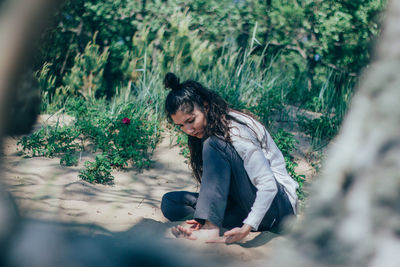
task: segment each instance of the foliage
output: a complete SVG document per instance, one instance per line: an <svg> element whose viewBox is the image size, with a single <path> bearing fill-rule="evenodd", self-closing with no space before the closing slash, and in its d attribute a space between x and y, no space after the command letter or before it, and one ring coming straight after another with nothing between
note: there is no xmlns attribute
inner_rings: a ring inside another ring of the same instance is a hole
<svg viewBox="0 0 400 267"><path fill-rule="evenodd" d="M313 0L297 1L233 1L229 0L213 1L209 0L195 1L172 0L167 2L162 1L96 0L84 1L68 1L56 17L56 23L44 36L41 48L43 52L38 64L41 70L38 74L47 102L44 109L56 102L63 103L69 95L80 95L112 98L121 88L126 88L126 96L144 79L148 70L164 73L168 70L187 73L187 77L203 76L208 85L218 91L237 108L246 108L257 114L269 128L277 113L282 120L283 105L287 103L314 109L326 108L324 115L328 116L332 112L326 109L333 109L340 125L356 80L354 76L368 63L370 45L379 32L380 15L386 4L387 0L376 0L345 2Z"/></svg>
<svg viewBox="0 0 400 267"><path fill-rule="evenodd" d="M74 153L70 151L67 151L60 159L60 165L63 166L77 166L78 164L78 159Z"/></svg>
<svg viewBox="0 0 400 267"><path fill-rule="evenodd" d="M55 18L57 24L48 29L48 33L44 35L39 66L46 62L50 62L50 74L57 78L56 87L61 85L65 75L77 65L76 56L84 54L86 45L90 42L98 44L99 52L107 51L106 66L102 75L105 83L101 90L111 97L114 88L120 84L128 84L131 79L122 63L129 56L129 62L146 59L148 66L161 66L163 72L175 65L187 66L192 64L203 70L210 67L220 56L227 41L231 42L242 57L246 48L253 47L250 53L260 55L265 50L264 57L276 61L274 68L280 69L296 83L305 79L309 82L304 84L310 91L319 88L328 75L330 70L343 74L343 80L336 82L339 90L343 83L367 64L370 57L369 50L373 39L379 32L380 15L386 4L386 0L352 1L324 1L320 0L252 1L211 0L193 1L172 0L168 1L91 0L87 1L68 1ZM135 70L143 67L131 64Z"/></svg>
<svg viewBox="0 0 400 267"><path fill-rule="evenodd" d="M286 131L280 128L272 136L276 144L282 153L284 157L286 165L286 168L288 172L293 179L298 182L299 186L297 193L300 200L304 198L303 185L305 180L305 176L297 174L295 170L297 164L294 160L292 153L296 148L298 141L294 138L293 134Z"/></svg>
<svg viewBox="0 0 400 267"><path fill-rule="evenodd" d="M322 113L321 117L313 120L298 116L299 125L313 140L315 144L331 138L337 133L351 99L359 71L368 64L370 57L370 48L379 32L381 13L387 4L386 0L349 1L317 0L252 1L210 0L133 1L129 0L69 0L54 18L55 24L44 34L36 64L37 76L42 89L42 112L54 113L61 110L77 118L71 129L71 135L80 134L75 138L78 149L85 149L84 144L88 143L97 151L101 151L113 167L124 168L130 163L140 168L150 165L150 155L155 146L159 134L160 104L165 95L161 85L163 74L168 71L177 72L182 79L194 79L215 90L227 100L234 108L251 111L266 125L271 132L275 132L285 154L289 170L294 178L300 182L302 177L296 177L290 153L293 149L292 138L275 129L275 122L289 119L285 108L287 104ZM21 142L32 155L64 155L66 164L73 154L59 142L53 149L45 133L37 133ZM124 118L130 118L130 124L121 123ZM186 141L179 136L178 143L183 145Z"/></svg>
<svg viewBox="0 0 400 267"><path fill-rule="evenodd" d="M111 167L109 158L105 155L97 155L95 160L94 162L90 162L90 161L85 162L85 169L81 170L79 173L79 177L91 183L109 184L113 184L114 177L111 174Z"/></svg>
<svg viewBox="0 0 400 267"><path fill-rule="evenodd" d="M177 129L175 129L176 135L176 142L180 148L180 153L185 157L183 158L189 159L190 155L190 152L188 146L188 136L179 130ZM187 160L186 161L187 163Z"/></svg>
<svg viewBox="0 0 400 267"><path fill-rule="evenodd" d="M52 127L46 126L29 136L24 136L17 142L28 155L34 157L55 157L79 149L79 143L75 140L79 137L79 132L74 129L67 126L60 127L58 126Z"/></svg>
<svg viewBox="0 0 400 267"><path fill-rule="evenodd" d="M302 130L307 134L311 136L314 145L319 145L323 142L329 141L336 135L339 128L339 121L335 118L331 118L326 116L322 116L318 118L312 119L300 115L296 117L299 119L298 123Z"/></svg>
<svg viewBox="0 0 400 267"><path fill-rule="evenodd" d="M37 71L36 76L40 86L41 90L42 107L42 111L47 109L49 104L53 101L52 96L55 94L56 90L56 78L55 76L50 74L50 69L51 63L46 63L42 66L41 70Z"/></svg>
<svg viewBox="0 0 400 267"><path fill-rule="evenodd" d="M75 58L73 67L69 73L63 79L64 86L63 90L68 94L76 95L80 95L86 98L93 98L96 96L102 96L106 93L101 91L104 87L103 71L108 57L108 50L106 47L100 54L99 45L95 45L96 33L93 38L94 42L89 42L82 54L78 53Z"/></svg>
<svg viewBox="0 0 400 267"><path fill-rule="evenodd" d="M64 103L64 110L75 118L74 123L69 126L47 126L40 129L29 136L22 137L18 143L26 154L32 156L61 157L60 161L61 165L69 166L77 164L76 152L91 148L95 151L100 150L110 166L117 168L126 168L130 164L139 169L149 166L151 162L150 157L159 137L159 114L154 114L152 107L138 104L132 96L127 102L120 102L116 99L112 104L104 100L87 99L76 97L71 97ZM88 169L85 173L91 183L96 176L96 182L100 181L99 175L106 172L99 172L92 175L88 175L98 169ZM100 160L102 165L104 165L104 160ZM105 182L107 177L102 178Z"/></svg>
<svg viewBox="0 0 400 267"><path fill-rule="evenodd" d="M293 134L290 133L281 128L279 128L272 136L275 142L282 153L284 157L286 157L290 159L292 159L291 152L295 149L298 142L294 137Z"/></svg>

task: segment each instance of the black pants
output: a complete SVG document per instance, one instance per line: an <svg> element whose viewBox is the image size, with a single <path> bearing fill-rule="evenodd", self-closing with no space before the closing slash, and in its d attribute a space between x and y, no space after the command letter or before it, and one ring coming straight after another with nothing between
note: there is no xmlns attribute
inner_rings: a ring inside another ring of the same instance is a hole
<svg viewBox="0 0 400 267"><path fill-rule="evenodd" d="M163 196L161 204L161 209L165 217L172 221L179 221L193 218L200 221L208 220L220 227L230 228L242 226L244 220L250 212L256 196L256 188L251 182L244 168L243 161L235 150L232 145L216 137L210 137L203 142L203 170L202 181L199 193L183 191L176 191L167 193ZM279 225L285 217L294 214L291 204L282 185L277 182L278 191L273 201L271 206L264 217L258 229L260 231L264 231Z"/></svg>

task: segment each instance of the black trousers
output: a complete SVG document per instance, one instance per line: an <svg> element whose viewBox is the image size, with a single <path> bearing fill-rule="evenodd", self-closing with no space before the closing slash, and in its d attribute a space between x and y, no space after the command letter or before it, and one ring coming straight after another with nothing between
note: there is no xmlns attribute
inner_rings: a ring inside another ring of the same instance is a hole
<svg viewBox="0 0 400 267"><path fill-rule="evenodd" d="M183 191L175 191L167 193L163 196L161 204L161 209L165 217L172 221L180 221L193 218L199 221L207 220L215 224L220 227L230 228L241 227L245 219L250 212L256 196L257 189L251 182L244 167L243 161L238 154L232 145L216 137L208 137L203 144L203 171L202 180L199 193ZM260 231L264 231L274 227L279 226L284 218L294 214L291 204L282 185L277 182L278 191L273 201L271 206L265 215L258 229Z"/></svg>

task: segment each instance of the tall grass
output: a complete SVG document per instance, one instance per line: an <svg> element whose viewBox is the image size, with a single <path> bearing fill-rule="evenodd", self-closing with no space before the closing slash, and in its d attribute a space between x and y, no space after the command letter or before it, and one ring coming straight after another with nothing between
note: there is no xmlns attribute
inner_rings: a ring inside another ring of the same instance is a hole
<svg viewBox="0 0 400 267"><path fill-rule="evenodd" d="M356 80L355 78L342 77L341 75L331 70L327 77L326 81L322 85L319 92L318 97L313 97L306 107L320 114L317 118L310 118L303 116L298 116L298 123L305 133L311 137L313 147L317 150L327 145L331 139L336 136L340 128L340 126L346 114L352 98L354 91L353 91Z"/></svg>

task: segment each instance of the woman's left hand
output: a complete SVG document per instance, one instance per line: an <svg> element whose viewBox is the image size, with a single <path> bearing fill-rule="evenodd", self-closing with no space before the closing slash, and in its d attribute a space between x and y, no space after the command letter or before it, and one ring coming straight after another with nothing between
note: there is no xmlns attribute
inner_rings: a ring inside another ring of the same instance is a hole
<svg viewBox="0 0 400 267"><path fill-rule="evenodd" d="M250 232L252 227L246 224L245 224L241 227L237 227L230 230L224 233L224 236L216 240L210 240L206 242L208 243L231 243L239 241L246 237Z"/></svg>

